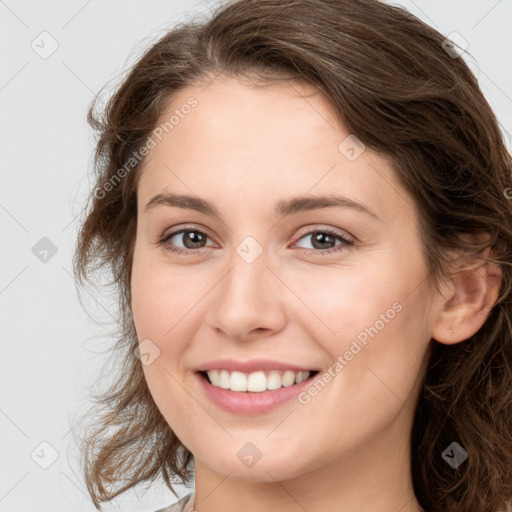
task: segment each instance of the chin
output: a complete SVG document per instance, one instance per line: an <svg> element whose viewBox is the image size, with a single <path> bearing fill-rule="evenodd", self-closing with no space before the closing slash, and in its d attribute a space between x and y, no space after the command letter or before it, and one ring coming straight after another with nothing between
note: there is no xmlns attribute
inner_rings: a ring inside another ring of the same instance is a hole
<svg viewBox="0 0 512 512"><path fill-rule="evenodd" d="M248 461L246 466L243 461L243 455L239 458L236 451L226 457L226 452L223 452L224 456L220 454L216 454L209 450L206 458L202 458L203 463L216 473L243 481L252 482L268 482L283 481L295 478L310 471L304 460L297 456L297 451L290 457L283 453L275 453L271 456L266 456L262 454L260 459L255 462L250 466ZM293 464L295 462L300 462L299 466Z"/></svg>

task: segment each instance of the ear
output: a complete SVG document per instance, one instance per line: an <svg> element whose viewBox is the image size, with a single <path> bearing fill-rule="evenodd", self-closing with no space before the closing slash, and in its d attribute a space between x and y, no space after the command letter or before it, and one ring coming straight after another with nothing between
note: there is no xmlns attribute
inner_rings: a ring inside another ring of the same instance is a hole
<svg viewBox="0 0 512 512"><path fill-rule="evenodd" d="M454 344L468 339L480 329L487 319L492 308L497 300L502 280L502 272L497 264L475 258L471 265L467 265L451 274L445 286L446 292L443 297L439 314L432 327L431 337L441 343L446 344ZM481 256L489 259L490 247Z"/></svg>

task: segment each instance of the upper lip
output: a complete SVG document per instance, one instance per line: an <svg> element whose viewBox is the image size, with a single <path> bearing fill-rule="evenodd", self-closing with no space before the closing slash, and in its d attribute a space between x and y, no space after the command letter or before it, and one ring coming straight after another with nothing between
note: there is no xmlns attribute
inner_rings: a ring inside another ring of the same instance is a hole
<svg viewBox="0 0 512 512"><path fill-rule="evenodd" d="M243 361L239 361L232 359L217 359L203 364L197 368L198 372L206 371L216 369L224 369L230 371L239 371L245 373L249 373L260 370L279 370L306 371L317 371L309 367L300 366L284 362L262 359L256 359Z"/></svg>

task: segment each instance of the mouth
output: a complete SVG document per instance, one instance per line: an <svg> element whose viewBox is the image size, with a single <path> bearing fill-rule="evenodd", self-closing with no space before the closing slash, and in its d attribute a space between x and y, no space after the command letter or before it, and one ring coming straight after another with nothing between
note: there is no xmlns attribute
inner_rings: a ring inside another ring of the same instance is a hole
<svg viewBox="0 0 512 512"><path fill-rule="evenodd" d="M237 371L229 371L225 369L209 369L195 371L199 386L204 394L215 406L230 414L253 417L259 415L269 413L279 407L289 406L297 396L311 385L314 378L319 374L319 370L301 370L297 371L286 369L259 370L248 373Z"/></svg>
<svg viewBox="0 0 512 512"><path fill-rule="evenodd" d="M303 382L313 379L320 372L317 370L311 370L299 371L280 369L282 370L261 370L249 373L237 371L231 371L223 369L212 369L197 372L201 378L208 382L213 387L231 391L238 393L259 393L275 391L284 388L295 386Z"/></svg>

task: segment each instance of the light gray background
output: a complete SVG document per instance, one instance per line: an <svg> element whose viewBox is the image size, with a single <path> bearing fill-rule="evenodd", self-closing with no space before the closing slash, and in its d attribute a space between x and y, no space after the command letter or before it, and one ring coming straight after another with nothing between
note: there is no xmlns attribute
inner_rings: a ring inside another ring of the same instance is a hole
<svg viewBox="0 0 512 512"><path fill-rule="evenodd" d="M210 8L206 0L112 1L38 1L0 0L0 41L2 52L0 67L0 167L2 171L0 193L0 227L2 238L0 285L1 380L0 411L0 512L95 511L80 474L70 429L83 408L95 371L104 359L100 349L107 339L101 326L94 325L77 300L71 270L71 257L77 229L76 215L89 185L93 136L86 122L86 110L95 93L108 82L114 84L147 45L175 23ZM481 87L496 112L510 148L512 127L512 0L411 0L398 2L445 35L456 31L467 41L473 58L466 59L480 80ZM124 497L104 506L104 510L150 511L176 500L164 486L155 485L148 491L129 492ZM109 322L113 310L107 297L93 296L87 303L90 311ZM45 236L58 248L55 255L48 254L44 263L31 250ZM50 39L41 40L44 30L59 44L56 52L43 59L30 44L50 49ZM42 469L30 456L42 462L50 460L52 450L41 442L49 443L59 456L48 469Z"/></svg>

